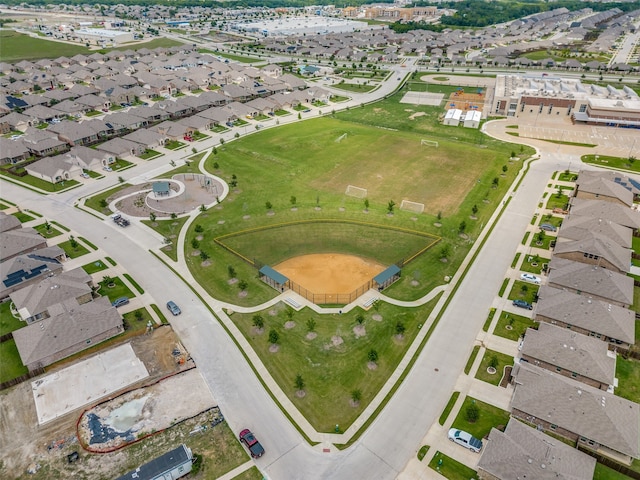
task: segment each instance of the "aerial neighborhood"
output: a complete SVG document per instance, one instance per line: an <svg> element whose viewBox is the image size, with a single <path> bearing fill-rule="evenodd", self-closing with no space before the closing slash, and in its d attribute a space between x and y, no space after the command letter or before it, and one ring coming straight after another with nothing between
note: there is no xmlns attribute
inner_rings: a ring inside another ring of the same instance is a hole
<svg viewBox="0 0 640 480"><path fill-rule="evenodd" d="M0 459L1 478L160 479L419 479L481 480L548 479L597 480L640 479L640 89L640 9L635 2L447 2L329 5L280 1L208 6L188 0L150 4L32 4L13 1L0 5Z"/></svg>

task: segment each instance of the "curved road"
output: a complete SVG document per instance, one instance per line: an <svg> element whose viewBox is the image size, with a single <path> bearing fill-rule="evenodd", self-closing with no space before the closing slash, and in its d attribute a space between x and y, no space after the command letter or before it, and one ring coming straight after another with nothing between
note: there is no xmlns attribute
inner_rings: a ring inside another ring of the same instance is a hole
<svg viewBox="0 0 640 480"><path fill-rule="evenodd" d="M56 219L90 240L128 270L160 305L173 298L182 308L183 314L170 320L172 325L198 365L233 430L248 427L255 431L267 449L266 455L255 462L270 479L393 479L399 475L420 446L422 438L441 413L468 358L474 341L486 318L487 311L497 292L552 172L579 164L579 154L567 148L541 143L541 159L534 162L524 181L515 193L474 264L470 268L427 345L419 356L412 370L394 396L359 440L348 450L323 453L320 446L310 447L265 391L238 349L206 307L178 277L147 251L160 247L161 241L158 235L135 222L125 230L74 208L76 198L96 191L97 182L57 195L43 196L1 180L2 196L44 215L48 219ZM123 173L128 178L149 178L157 174L151 170L169 169L147 162ZM485 125L489 134L512 141L500 128L501 121ZM397 80L395 74L374 96L381 97L395 88ZM397 67L398 72L409 72L411 68Z"/></svg>

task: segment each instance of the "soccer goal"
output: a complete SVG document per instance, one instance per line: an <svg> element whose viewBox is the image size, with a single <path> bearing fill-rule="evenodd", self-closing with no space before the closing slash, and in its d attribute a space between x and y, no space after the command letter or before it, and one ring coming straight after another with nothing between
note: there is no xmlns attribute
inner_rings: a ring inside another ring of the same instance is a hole
<svg viewBox="0 0 640 480"><path fill-rule="evenodd" d="M406 200L402 200L400 207L401 210L408 211L414 213L423 213L424 209L424 205L423 203L413 202Z"/></svg>
<svg viewBox="0 0 640 480"><path fill-rule="evenodd" d="M438 147L439 145L437 141L422 139L421 141L421 145L424 146Z"/></svg>
<svg viewBox="0 0 640 480"><path fill-rule="evenodd" d="M367 189L354 186L350 185L348 185L346 189L345 194L348 196L359 198L366 198L367 196Z"/></svg>

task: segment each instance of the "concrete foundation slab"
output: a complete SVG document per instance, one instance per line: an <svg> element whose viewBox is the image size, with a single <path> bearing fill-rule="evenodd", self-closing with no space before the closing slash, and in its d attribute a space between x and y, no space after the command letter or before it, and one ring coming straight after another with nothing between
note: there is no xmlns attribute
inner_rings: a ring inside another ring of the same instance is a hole
<svg viewBox="0 0 640 480"><path fill-rule="evenodd" d="M71 411L95 402L99 399L149 376L148 372L144 364L138 359L129 343L102 353L32 382L32 388L36 409L39 424L44 424Z"/></svg>

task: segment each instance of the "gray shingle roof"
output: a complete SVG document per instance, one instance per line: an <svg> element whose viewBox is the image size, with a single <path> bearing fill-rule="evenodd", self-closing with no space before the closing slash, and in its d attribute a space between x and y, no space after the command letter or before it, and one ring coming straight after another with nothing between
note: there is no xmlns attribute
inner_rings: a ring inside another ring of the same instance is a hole
<svg viewBox="0 0 640 480"><path fill-rule="evenodd" d="M599 219L606 219L621 225L636 229L640 228L640 212L622 205L604 201L583 199L575 197L571 199L571 206L570 210L571 214L578 215L588 216Z"/></svg>
<svg viewBox="0 0 640 480"><path fill-rule="evenodd" d="M632 244L632 229L618 224L606 219L569 214L564 220L558 235L560 237L575 240L583 239L586 231L588 231L602 235L610 239L619 245L626 248L631 248Z"/></svg>
<svg viewBox="0 0 640 480"><path fill-rule="evenodd" d="M38 232L32 228L21 228L0 233L0 262L19 253L30 251L39 246L46 246L46 242Z"/></svg>
<svg viewBox="0 0 640 480"><path fill-rule="evenodd" d="M578 189L577 194L582 191L596 195L616 198L630 207L633 203L633 193L614 181L601 177L579 176L576 185Z"/></svg>
<svg viewBox="0 0 640 480"><path fill-rule="evenodd" d="M608 385L614 384L616 362L615 353L609 354L607 343L595 338L542 322L537 330L531 328L527 329L521 352L526 355L561 368Z"/></svg>
<svg viewBox="0 0 640 480"><path fill-rule="evenodd" d="M515 389L512 400L512 407L529 415L546 421L619 452L636 458L640 456L639 438L640 408L638 404L571 379L531 365L521 364L517 373Z"/></svg>
<svg viewBox="0 0 640 480"><path fill-rule="evenodd" d="M635 343L635 312L631 310L599 300L593 299L586 295L579 295L571 292L546 285L541 287L538 293L539 299L536 308L536 314L551 319L603 334L610 338L617 339L629 343Z"/></svg>
<svg viewBox="0 0 640 480"><path fill-rule="evenodd" d="M595 468L596 459L546 434L526 425L515 418L511 418L504 433L493 427L485 444L483 453L478 464L478 470L483 470L496 477L505 480L521 479L544 480L592 480Z"/></svg>
<svg viewBox="0 0 640 480"><path fill-rule="evenodd" d="M595 255L609 262L616 267L619 271L628 272L631 265L631 250L622 247L608 238L598 233L592 232L587 230L583 230L583 236L579 239L569 239L565 238L561 229L559 233L554 253L556 255L577 253Z"/></svg>

